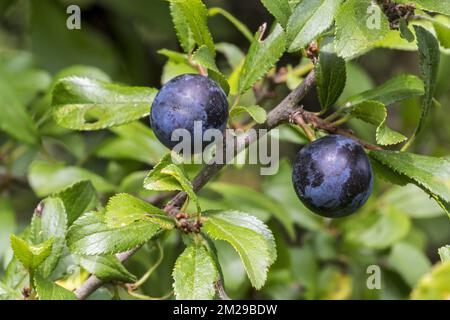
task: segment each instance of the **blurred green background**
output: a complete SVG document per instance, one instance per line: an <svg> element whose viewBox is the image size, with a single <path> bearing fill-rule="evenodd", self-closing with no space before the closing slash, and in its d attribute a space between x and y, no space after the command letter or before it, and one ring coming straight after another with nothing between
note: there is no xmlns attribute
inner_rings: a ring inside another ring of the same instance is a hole
<svg viewBox="0 0 450 320"><path fill-rule="evenodd" d="M104 72L115 82L160 88L162 81L186 67L166 65L167 58L156 52L162 48L180 51L170 17L168 2L161 0L0 0L0 110L11 106L2 91L8 86L36 123L43 141L42 146L21 142L0 130L0 271L4 269L11 256L8 246L8 235L21 229L27 224L39 199L82 177L93 177L104 201L114 192L129 192L150 196L141 187L143 177L164 151L151 135L146 121L137 126L129 125L110 130L86 133L73 132L60 128L48 117L49 95L53 79L79 71L67 68L76 65L92 66L91 72ZM279 253L277 262L271 268L266 286L259 292L251 288L238 257L228 245L219 244L225 277L226 288L232 298L295 299L407 299L412 289L439 259L437 248L450 243L450 223L442 210L420 190L413 186L401 188L377 180L374 195L357 215L330 223L308 212L295 197L290 182L290 162L305 139L296 131L287 126L282 132L280 172L276 176L260 177L258 167L230 167L223 172L219 179L201 192L204 207L239 209L254 214L268 222L276 237ZM340 101L351 95L373 87L401 73L419 74L417 52L376 49L348 64L346 87ZM439 156L450 154L450 115L448 108L450 101L450 56L442 54L436 96L442 107L434 108L426 129L414 145L414 152ZM208 7L218 6L226 9L255 32L263 22L272 22L272 18L258 0L205 0ZM155 296L165 294L171 287L171 272L176 255L183 248L180 239L173 235L166 242L164 263L146 285L145 290ZM405 134L411 134L419 118L421 101L415 98L392 106L389 110L389 126ZM210 28L216 42L234 44L245 53L249 42L222 16L210 17ZM126 265L137 274L142 274L155 258L155 249L150 246L141 251ZM77 3L82 9L82 30L66 29L66 7ZM372 264L380 265L382 272L382 289L368 290L366 267ZM349 125L364 139L373 140L374 128L355 121ZM290 91L284 83L276 89L277 96L265 103L268 110ZM300 55L288 55L279 62L278 67L300 64ZM318 104L314 91L304 101L306 108L313 110ZM83 277L65 270L69 283L80 281ZM112 293L102 288L93 298L110 298ZM227 69L226 57L219 54L218 66Z"/></svg>

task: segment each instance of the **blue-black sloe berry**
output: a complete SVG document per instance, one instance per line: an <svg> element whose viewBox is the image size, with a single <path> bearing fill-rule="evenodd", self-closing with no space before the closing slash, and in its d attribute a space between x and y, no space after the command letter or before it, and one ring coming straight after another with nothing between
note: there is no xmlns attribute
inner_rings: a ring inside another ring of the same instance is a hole
<svg viewBox="0 0 450 320"><path fill-rule="evenodd" d="M371 194L373 187L373 174L369 159L361 146L352 139L339 135L330 135L319 139L305 146L300 150L294 163L292 177L294 188L300 200L311 210L319 215L332 218L343 217L353 213L363 206Z"/></svg>
<svg viewBox="0 0 450 320"><path fill-rule="evenodd" d="M185 129L191 133L191 147L193 152L194 144L194 121L201 121L202 137L205 130L210 129L217 129L223 132L225 130L228 118L228 103L227 98L223 90L212 80L202 75L190 74L184 74L173 79L166 83L161 89L155 98L151 108L150 121L151 126L156 136L162 144L171 149L180 142L178 141L172 141L172 132L176 129ZM209 143L202 143L202 148L206 147Z"/></svg>

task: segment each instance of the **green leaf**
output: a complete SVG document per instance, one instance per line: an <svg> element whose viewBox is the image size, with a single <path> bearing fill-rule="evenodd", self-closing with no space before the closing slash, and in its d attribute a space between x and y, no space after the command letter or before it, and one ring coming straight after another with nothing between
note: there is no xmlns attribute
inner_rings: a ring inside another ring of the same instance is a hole
<svg viewBox="0 0 450 320"><path fill-rule="evenodd" d="M169 191L180 190L181 188L180 184L175 177L170 175L166 175L161 172L164 168L172 163L171 157L171 153L167 153L154 168L150 171L148 175L144 181L144 187L149 190L160 191Z"/></svg>
<svg viewBox="0 0 450 320"><path fill-rule="evenodd" d="M161 169L161 174L168 175L176 179L178 182L180 186L182 191L186 192L190 199L196 204L198 212L199 210L200 212L200 208L197 196L194 191L193 187L190 181L186 175L183 169L182 169L178 166L174 164L171 164Z"/></svg>
<svg viewBox="0 0 450 320"><path fill-rule="evenodd" d="M198 245L191 245L178 257L173 271L174 285L173 283L175 295L177 300L209 300L213 298L215 294L215 283L218 279L218 272L213 260L204 246Z"/></svg>
<svg viewBox="0 0 450 320"><path fill-rule="evenodd" d="M412 3L416 5L416 7L422 9L433 12L437 12L442 13L446 15L450 15L450 6L448 2L448 0L399 0L396 2L401 3L410 4Z"/></svg>
<svg viewBox="0 0 450 320"><path fill-rule="evenodd" d="M240 95L239 94L239 88L242 69L246 60L244 58L236 67L233 71L228 78L228 82L230 86L230 94L234 96Z"/></svg>
<svg viewBox="0 0 450 320"><path fill-rule="evenodd" d="M53 163L42 161L34 161L29 168L28 177L31 186L36 194L40 197L44 197L53 193L62 191L62 190L75 183L85 180L91 181L94 187L101 192L110 192L114 190L115 186L111 184L98 175L80 167L67 166L62 163Z"/></svg>
<svg viewBox="0 0 450 320"><path fill-rule="evenodd" d="M0 53L0 112L2 115L0 118L0 129L19 141L29 144L38 144L40 140L37 128L27 107L37 96L41 92L46 91L51 82L51 77L47 72L34 68L34 61L33 57L29 52L25 52L7 49L3 49Z"/></svg>
<svg viewBox="0 0 450 320"><path fill-rule="evenodd" d="M368 100L375 100L385 105L389 105L396 102L407 99L411 97L425 94L424 85L421 79L413 75L399 75L389 80L377 87L352 96L347 99L346 106L356 105Z"/></svg>
<svg viewBox="0 0 450 320"><path fill-rule="evenodd" d="M161 157L167 152L167 149L160 143L151 129L143 123L137 121L109 129L117 136L102 143L96 151L96 155L103 158L121 160L126 159L130 159L145 163L152 165L158 162Z"/></svg>
<svg viewBox="0 0 450 320"><path fill-rule="evenodd" d="M372 3L372 6L367 0L347 0L344 4L340 5L335 18L336 24L335 45L337 54L345 59L349 59L361 54L375 46L378 41L386 36L389 30L389 22L377 4ZM369 10L373 10L371 14L368 14Z"/></svg>
<svg viewBox="0 0 450 320"><path fill-rule="evenodd" d="M195 202L198 210L200 210L197 196L194 191L193 187L185 172L180 166L173 164L171 158L172 154L170 153L163 157L159 163L150 171L144 182L144 189L156 191L173 191L178 190L186 192L191 200Z"/></svg>
<svg viewBox="0 0 450 320"><path fill-rule="evenodd" d="M424 27L414 25L419 51L420 66L425 85L425 95L422 101L422 111L419 123L414 133L413 137L409 142L407 146L412 142L415 137L419 134L423 127L427 118L430 109L433 103L433 97L435 89L439 66L440 56L439 44L436 38L428 31Z"/></svg>
<svg viewBox="0 0 450 320"><path fill-rule="evenodd" d="M225 92L226 95L228 95L230 88L227 80L223 74L221 73L216 64L214 55L206 45L203 45L195 51L192 57L192 61L197 64L202 66L208 69L208 73L209 77L217 82L222 88Z"/></svg>
<svg viewBox="0 0 450 320"><path fill-rule="evenodd" d="M159 219L153 218L143 221L138 221L123 227L115 228L109 227L105 222L105 217L103 213L97 212L89 212L79 218L69 229L67 237L67 243L70 250L75 254L88 255L106 255L124 252L143 244L149 240L161 230L161 225L166 226L166 222L161 223Z"/></svg>
<svg viewBox="0 0 450 320"><path fill-rule="evenodd" d="M449 18L445 16L439 15L432 17L424 13L421 14L421 19L415 20L410 20L408 24L408 28L414 36L414 26L419 26L423 27L429 31L437 37L441 43L440 49L441 53L448 54L449 51L445 48L445 44L448 43L447 36L448 38ZM417 46L415 42L409 42L401 37L398 31L394 30L390 30L384 38L377 42L376 46L379 47L397 50L412 51L417 51ZM435 25L438 25L442 27L440 30L444 33L440 35L436 30Z"/></svg>
<svg viewBox="0 0 450 320"><path fill-rule="evenodd" d="M104 281L120 281L126 283L132 282L136 281L136 277L128 271L116 257L112 255L110 256L89 256L79 255L78 259L81 266L90 273L95 275L98 278Z"/></svg>
<svg viewBox="0 0 450 320"><path fill-rule="evenodd" d="M220 72L216 64L214 55L211 51L206 45L203 45L197 49L193 54L192 56L192 60L193 62L213 71Z"/></svg>
<svg viewBox="0 0 450 320"><path fill-rule="evenodd" d="M285 209L280 204L277 197L271 197L270 193L266 194L247 186L222 182L215 182L207 184L206 189L215 192L221 196L220 200L215 198L207 209L222 209L224 210L236 208L236 203L239 203L240 210L246 212L250 212L261 220L266 221L273 217L275 217L285 228L291 239L295 239L295 232L293 219ZM208 204L203 197L201 200L203 206Z"/></svg>
<svg viewBox="0 0 450 320"><path fill-rule="evenodd" d="M163 49L158 50L157 53L163 55L169 59L167 60L177 63L187 63L189 62L187 53L185 54L175 51L168 49L163 48Z"/></svg>
<svg viewBox="0 0 450 320"><path fill-rule="evenodd" d="M394 245L388 258L388 262L389 266L399 273L408 284L413 287L422 276L427 273L431 266L431 265L427 257L417 248L407 243L401 242Z"/></svg>
<svg viewBox="0 0 450 320"><path fill-rule="evenodd" d="M119 227L126 226L134 222L139 221L146 220L154 215L165 215L164 211L154 206L147 202L127 194L123 193L114 196L109 200L106 209L105 219L106 223L109 227ZM170 223L168 227L170 229Z"/></svg>
<svg viewBox="0 0 450 320"><path fill-rule="evenodd" d="M450 49L450 18L442 15L438 15L433 17L433 26L435 30L437 38L438 38L441 45L443 47L447 49Z"/></svg>
<svg viewBox="0 0 450 320"><path fill-rule="evenodd" d="M384 120L377 129L376 134L376 140L378 144L383 145L392 145L400 143L406 140L408 138L407 137L400 133L389 128L386 124L386 120Z"/></svg>
<svg viewBox="0 0 450 320"><path fill-rule="evenodd" d="M450 262L448 261L441 264L436 264L430 272L422 277L414 289L411 294L411 300L448 300L449 296L450 288Z"/></svg>
<svg viewBox="0 0 450 320"><path fill-rule="evenodd" d="M222 53L233 70L239 67L240 66L245 57L243 53L239 47L235 45L230 43L223 42L221 43L216 44L216 50Z"/></svg>
<svg viewBox="0 0 450 320"><path fill-rule="evenodd" d="M387 206L380 209L380 213L373 217L368 224L364 224L359 228L355 228L346 234L346 239L364 248L381 249L385 249L396 243L401 239L405 237L410 230L411 224L409 217L405 214L392 206Z"/></svg>
<svg viewBox="0 0 450 320"><path fill-rule="evenodd" d="M386 107L382 103L375 101L368 100L351 107L347 108L347 112L355 117L373 125L377 126L376 135L376 140L378 144L383 145L388 145L397 144L407 139L405 136L387 127L386 122L387 114Z"/></svg>
<svg viewBox="0 0 450 320"><path fill-rule="evenodd" d="M270 35L263 41L260 41L261 32L257 33L250 47L239 77L239 84L238 88L239 94L242 94L248 90L270 70L284 53L286 44L286 37L284 32L280 25L277 25Z"/></svg>
<svg viewBox="0 0 450 320"><path fill-rule="evenodd" d="M11 86L0 78L0 111L1 115L0 120L0 129L20 141L30 144L37 144L40 140L37 129L33 121L25 107L19 99L16 93Z"/></svg>
<svg viewBox="0 0 450 320"><path fill-rule="evenodd" d="M291 9L295 9L295 7L303 0L288 0L289 4L291 8Z"/></svg>
<svg viewBox="0 0 450 320"><path fill-rule="evenodd" d="M286 29L286 34L289 52L297 51L303 48L316 38L327 29L331 26L336 12L341 1L339 0L302 0L295 9L293 13L290 17Z"/></svg>
<svg viewBox="0 0 450 320"><path fill-rule="evenodd" d="M215 48L213 39L209 31L207 21L208 16L208 12L206 7L201 0L170 0L170 2L176 4L183 16L185 21L191 32L194 39L198 46L206 45L211 51L215 56ZM186 36L184 31L183 36L184 38Z"/></svg>
<svg viewBox="0 0 450 320"><path fill-rule="evenodd" d="M18 300L23 299L23 297L18 291L11 288L5 284L1 282L0 283L0 301L3 300Z"/></svg>
<svg viewBox="0 0 450 320"><path fill-rule="evenodd" d="M415 184L436 200L448 214L450 211L450 161L444 158L439 158L403 152L391 151L371 151L370 156L384 166L398 174L405 177L411 182Z"/></svg>
<svg viewBox="0 0 450 320"><path fill-rule="evenodd" d="M69 226L84 213L93 209L99 205L99 201L98 196L94 187L90 181L80 181L75 183L69 187L54 195L62 200L67 214L67 225Z"/></svg>
<svg viewBox="0 0 450 320"><path fill-rule="evenodd" d="M41 265L44 261L52 252L53 239L50 239L38 245L33 245L22 239L12 234L10 238L12 248L15 256L24 266L24 267L30 271L33 271Z"/></svg>
<svg viewBox="0 0 450 320"><path fill-rule="evenodd" d="M220 72L218 72L213 70L209 70L208 73L209 78L215 81L223 90L226 96L227 95L228 96L230 92L230 85L228 82L228 81L224 75Z"/></svg>
<svg viewBox="0 0 450 320"><path fill-rule="evenodd" d="M450 248L449 244L438 249L438 253L442 262L450 262Z"/></svg>
<svg viewBox="0 0 450 320"><path fill-rule="evenodd" d="M227 11L219 7L214 7L209 9L208 14L212 17L218 14L220 14L233 24L250 42L254 39L252 34L245 24L244 24Z"/></svg>
<svg viewBox="0 0 450 320"><path fill-rule="evenodd" d="M205 214L203 230L213 239L227 241L233 246L240 256L252 284L256 289L260 289L265 283L269 266L276 260L276 250L274 238L267 226L253 216L237 211L224 211L222 212L213 212Z"/></svg>
<svg viewBox="0 0 450 320"><path fill-rule="evenodd" d="M396 30L389 30L386 35L375 43L374 47L386 48L395 50L416 51L418 46L413 42L409 42L405 39L401 37L401 33ZM408 28L412 32L415 39L415 37L412 29L414 24L420 23L418 20L413 22L409 22Z"/></svg>
<svg viewBox="0 0 450 320"><path fill-rule="evenodd" d="M4 284L13 289L19 290L28 284L29 276L28 272L20 261L17 257L13 256L13 257L6 267L4 276L2 280Z"/></svg>
<svg viewBox="0 0 450 320"><path fill-rule="evenodd" d="M346 111L355 117L368 123L378 126L385 120L387 114L385 105L377 101L367 100L348 108Z"/></svg>
<svg viewBox="0 0 450 320"><path fill-rule="evenodd" d="M74 293L60 286L53 282L48 280L41 276L37 274L34 279L35 284L39 299L40 300L78 300Z"/></svg>
<svg viewBox="0 0 450 320"><path fill-rule="evenodd" d="M424 95L423 82L415 76L411 75L401 75L387 81L381 85L373 89L354 95L347 99L345 105L350 113L362 120L377 126L376 136L378 144L385 145L397 144L406 140L405 136L387 127L386 122L387 114L384 104L388 105L411 97L417 95Z"/></svg>
<svg viewBox="0 0 450 320"><path fill-rule="evenodd" d="M291 124L285 123L286 124L282 124L277 128L279 129L278 136L280 141L283 141L297 144L302 145L307 144L309 141L306 137L304 133L300 128L296 126ZM272 133L269 134L272 135Z"/></svg>
<svg viewBox="0 0 450 320"><path fill-rule="evenodd" d="M414 34L412 32L408 27L408 23L405 19L401 19L399 23L400 35L401 37L409 42L413 42L415 38Z"/></svg>
<svg viewBox="0 0 450 320"><path fill-rule="evenodd" d="M406 177L391 170L390 168L383 165L379 162L373 159L370 159L372 168L377 177L380 178L386 182L400 186L404 187L410 183L409 179Z"/></svg>
<svg viewBox="0 0 450 320"><path fill-rule="evenodd" d="M339 57L333 52L329 52L321 50L319 54L319 61L315 66L317 87L319 100L323 110L326 109L330 106L335 103L343 91L346 83L346 67L345 60Z"/></svg>
<svg viewBox="0 0 450 320"><path fill-rule="evenodd" d="M112 81L108 74L96 67L85 65L73 65L62 70L57 73L54 77L53 81L53 85L60 80L72 76L85 77L103 81L108 82Z"/></svg>
<svg viewBox="0 0 450 320"><path fill-rule="evenodd" d="M265 110L261 107L257 105L254 105L250 106L234 106L230 111L230 117L233 118L243 113L248 113L251 117L255 121L260 124L265 122L267 117L267 114Z"/></svg>
<svg viewBox="0 0 450 320"><path fill-rule="evenodd" d="M47 90L51 83L51 76L46 71L34 68L35 60L30 52L26 52L6 49L0 52L0 79L12 89L20 103L25 106L29 105L38 94Z"/></svg>
<svg viewBox="0 0 450 320"><path fill-rule="evenodd" d="M288 22L289 18L292 14L292 9L290 5L288 0L261 0L262 3L266 8L277 20L283 28L285 28Z"/></svg>
<svg viewBox="0 0 450 320"><path fill-rule="evenodd" d="M65 238L67 230L67 217L65 207L60 198L47 198L40 203L32 218L30 239L33 243L38 244L53 239L51 253L39 268L40 274L45 278L49 277L56 266L59 260L65 246Z"/></svg>
<svg viewBox="0 0 450 320"><path fill-rule="evenodd" d="M343 106L347 99L351 96L356 94L373 88L374 84L372 78L366 70L354 62L347 62L346 69L347 72L346 85L342 94L337 103L342 106Z"/></svg>
<svg viewBox="0 0 450 320"><path fill-rule="evenodd" d="M191 31L183 13L183 12L178 3L174 1L170 1L170 11L177 36L181 46L186 53L191 53L195 46L195 42Z"/></svg>
<svg viewBox="0 0 450 320"><path fill-rule="evenodd" d="M392 206L403 212L412 218L417 219L426 219L440 217L444 215L445 213L439 205L418 187L412 183L404 186L396 186L391 188L383 194L383 196L378 200L382 203L387 203Z"/></svg>
<svg viewBox="0 0 450 320"><path fill-rule="evenodd" d="M15 232L17 226L16 217L12 203L11 199L0 195L0 257L0 263L6 260L10 250L10 244L9 235Z"/></svg>
<svg viewBox="0 0 450 320"><path fill-rule="evenodd" d="M150 107L157 92L156 89L140 87L129 87L92 79L81 77L70 77L59 80L52 93L53 97L53 116L56 122L61 126L69 129L78 130L96 130L128 123L141 118L149 114Z"/></svg>

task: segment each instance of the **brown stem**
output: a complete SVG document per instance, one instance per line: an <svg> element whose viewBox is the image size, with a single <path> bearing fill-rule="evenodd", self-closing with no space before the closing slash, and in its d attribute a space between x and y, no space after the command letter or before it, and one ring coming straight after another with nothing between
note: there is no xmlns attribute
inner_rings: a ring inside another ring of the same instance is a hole
<svg viewBox="0 0 450 320"><path fill-rule="evenodd" d="M345 129L341 127L335 126L328 122L322 119L313 113L300 109L294 114L293 119L297 124L304 123L308 123L317 129L323 130L333 134L339 134L353 139L359 143L365 148L369 150L382 150L382 148L376 145L374 145L357 137L349 130Z"/></svg>
<svg viewBox="0 0 450 320"><path fill-rule="evenodd" d="M223 286L222 280L218 280L215 285L218 296L221 300L231 300L229 296L227 294Z"/></svg>
<svg viewBox="0 0 450 320"><path fill-rule="evenodd" d="M311 129L305 122L301 114L295 113L292 117L292 121L294 122L301 127L304 133L307 137L310 142L311 140L311 142L315 140L315 136L313 131Z"/></svg>
<svg viewBox="0 0 450 320"><path fill-rule="evenodd" d="M200 75L204 76L208 76L208 74L205 68L199 64L197 64L197 68L199 72Z"/></svg>
<svg viewBox="0 0 450 320"><path fill-rule="evenodd" d="M204 76L208 76L207 70L201 65L200 64L193 61L193 59L192 55L189 55L188 57L188 61L191 66L197 69L200 75Z"/></svg>

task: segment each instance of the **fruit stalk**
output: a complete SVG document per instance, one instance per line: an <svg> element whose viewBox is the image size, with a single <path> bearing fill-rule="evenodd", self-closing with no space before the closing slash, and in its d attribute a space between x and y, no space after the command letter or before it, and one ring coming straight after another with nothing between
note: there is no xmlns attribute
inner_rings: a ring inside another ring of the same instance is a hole
<svg viewBox="0 0 450 320"><path fill-rule="evenodd" d="M294 122L298 124L302 122L306 122L312 126L316 129L323 130L329 133L342 135L350 138L356 141L363 146L366 150L382 150L382 148L378 146L361 139L356 136L349 130L332 124L322 119L313 113L303 110L299 110L293 117Z"/></svg>

